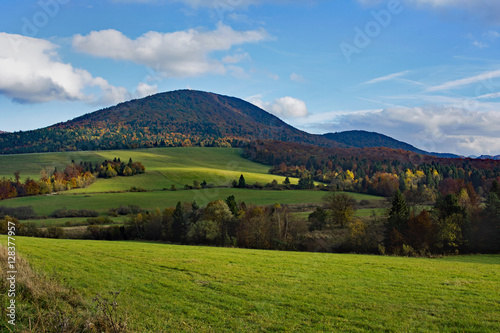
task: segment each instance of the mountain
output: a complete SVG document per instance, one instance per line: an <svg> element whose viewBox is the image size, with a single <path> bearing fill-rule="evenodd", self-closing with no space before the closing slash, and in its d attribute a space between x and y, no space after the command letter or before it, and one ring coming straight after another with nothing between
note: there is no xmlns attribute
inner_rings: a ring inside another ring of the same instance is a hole
<svg viewBox="0 0 500 333"><path fill-rule="evenodd" d="M252 140L279 140L333 147L343 146L319 135L310 134L299 130L287 124L278 118L252 104L237 98L199 91L189 90L178 90L154 95L140 99L130 101L84 115L69 121L33 131L12 133L0 136L0 153L17 153L78 150L117 149L164 146L241 146Z"/></svg>
<svg viewBox="0 0 500 333"><path fill-rule="evenodd" d="M0 129L0 134L9 133L5 131L1 131Z"/></svg>
<svg viewBox="0 0 500 333"><path fill-rule="evenodd" d="M397 140L385 135L374 132L363 131L359 130L355 130L349 131L323 134L323 137L336 142L350 147L361 148L369 148L384 147L394 149L400 149L426 155L447 158L462 158L458 155L441 153L429 152L419 149L409 144Z"/></svg>
<svg viewBox="0 0 500 333"><path fill-rule="evenodd" d="M350 131L320 135L310 134L290 126L275 116L246 101L237 98L206 92L191 90L178 90L153 95L140 99L133 100L83 115L72 120L44 128L25 132L5 133L0 136L0 154L87 150L126 149L154 147L195 146L219 146L244 147L249 141L262 140L275 140L335 148L365 148L382 147L405 150L420 154L441 157L460 157L452 154L429 153L381 134L363 131Z"/></svg>
<svg viewBox="0 0 500 333"><path fill-rule="evenodd" d="M474 157L477 159L487 159L496 160L500 160L500 155L493 156L491 155L482 155L478 157Z"/></svg>

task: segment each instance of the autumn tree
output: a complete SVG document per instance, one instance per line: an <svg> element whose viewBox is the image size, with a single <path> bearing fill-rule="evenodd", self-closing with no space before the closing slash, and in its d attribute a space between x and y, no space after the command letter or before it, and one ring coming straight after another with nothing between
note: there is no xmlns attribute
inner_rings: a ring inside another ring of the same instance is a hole
<svg viewBox="0 0 500 333"><path fill-rule="evenodd" d="M322 198L325 203L325 207L328 211L332 224L338 224L342 228L348 224L354 216L355 212L354 207L355 202L353 198L347 194L343 193L330 192Z"/></svg>

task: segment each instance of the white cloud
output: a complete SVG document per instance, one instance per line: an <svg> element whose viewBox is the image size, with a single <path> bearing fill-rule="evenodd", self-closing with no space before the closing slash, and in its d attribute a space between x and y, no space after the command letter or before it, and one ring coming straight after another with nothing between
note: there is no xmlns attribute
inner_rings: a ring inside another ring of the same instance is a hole
<svg viewBox="0 0 500 333"><path fill-rule="evenodd" d="M140 98L155 94L158 92L158 88L157 85L149 85L143 82L140 82L137 87L136 90L136 95L139 99Z"/></svg>
<svg viewBox="0 0 500 333"><path fill-rule="evenodd" d="M304 82L306 81L304 77L303 76L298 74L294 72L290 76L290 80L296 82Z"/></svg>
<svg viewBox="0 0 500 333"><path fill-rule="evenodd" d="M37 103L58 100L79 100L91 103L117 103L130 97L125 88L112 86L104 79L100 77L94 77L86 70L75 68L70 64L64 63L60 60L57 51L58 46L48 41L14 34L0 33L0 93L20 103ZM98 89L98 96L87 95L84 89L93 87Z"/></svg>
<svg viewBox="0 0 500 333"><path fill-rule="evenodd" d="M225 56L222 60L224 63L235 64L233 63L238 63L242 61L250 58L249 54L245 52L246 53L238 53L233 55L229 55Z"/></svg>
<svg viewBox="0 0 500 333"><path fill-rule="evenodd" d="M391 80L397 78L398 78L407 74L411 72L409 71L404 71L400 72L391 74L381 77L370 80L366 82L363 83L365 84L373 84Z"/></svg>
<svg viewBox="0 0 500 333"><path fill-rule="evenodd" d="M488 48L490 47L490 45L480 41L474 41L473 44L475 46L479 48L479 49Z"/></svg>
<svg viewBox="0 0 500 333"><path fill-rule="evenodd" d="M314 128L320 131L325 132L360 129L382 133L411 144L419 148L429 151L448 152L466 155L477 154L500 154L500 112L480 112L451 107L426 106L422 107L406 108L402 107L379 110L356 112L331 113L329 118L315 119L305 119L308 128Z"/></svg>
<svg viewBox="0 0 500 333"><path fill-rule="evenodd" d="M494 71L490 71L482 73L478 75L462 79L450 81L444 83L440 85L434 86L427 89L427 91L438 91L454 89L467 85L474 83L481 83L485 85L489 85L488 81L492 80L492 79L500 77L500 70L496 70Z"/></svg>
<svg viewBox="0 0 500 333"><path fill-rule="evenodd" d="M484 34L484 37L488 39L493 40L500 38L500 33L496 31L491 30L493 31L488 31L488 32Z"/></svg>
<svg viewBox="0 0 500 333"><path fill-rule="evenodd" d="M209 57L213 51L228 51L235 45L259 42L270 38L264 29L248 31L236 31L226 25L219 23L215 31L203 31L192 29L170 33L148 32L133 41L122 33L113 29L97 31L93 31L87 36L77 35L73 36L73 46L78 51L100 57L131 61L135 63L147 66L153 69L159 74L165 77L180 77L195 76L207 73L225 74L227 69L221 61Z"/></svg>
<svg viewBox="0 0 500 333"><path fill-rule="evenodd" d="M496 93L491 93L483 95L481 95L475 98L478 99L493 99L500 98L500 92L494 92Z"/></svg>
<svg viewBox="0 0 500 333"><path fill-rule="evenodd" d="M249 98L249 102L279 117L286 118L300 118L308 116L308 112L306 104L304 101L291 97L285 97L279 98L272 102L265 102L261 100L261 96L257 95Z"/></svg>

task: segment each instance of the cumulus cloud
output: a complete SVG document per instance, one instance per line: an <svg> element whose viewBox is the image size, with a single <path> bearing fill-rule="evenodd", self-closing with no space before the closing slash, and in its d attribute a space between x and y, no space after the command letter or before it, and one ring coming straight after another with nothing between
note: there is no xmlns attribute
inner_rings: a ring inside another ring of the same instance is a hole
<svg viewBox="0 0 500 333"><path fill-rule="evenodd" d="M250 58L249 54L247 53L237 53L237 54L225 56L222 60L224 63L228 63L233 64L238 63L242 61Z"/></svg>
<svg viewBox="0 0 500 333"><path fill-rule="evenodd" d="M157 85L149 85L143 82L140 82L137 87L136 90L136 95L139 99L140 98L152 95L157 93L158 92L158 88Z"/></svg>
<svg viewBox="0 0 500 333"><path fill-rule="evenodd" d="M134 40L129 38L119 31L111 29L92 32L86 36L78 35L73 36L73 46L77 51L99 57L130 61L139 64L148 66L164 77L182 77L195 76L209 73L224 74L227 70L222 61L209 57L213 51L228 51L235 45L260 42L270 37L264 29L248 31L236 31L226 25L219 23L215 31L202 31L194 29L169 33L163 33L151 31ZM226 61L235 63L238 59L233 56L233 58L226 58Z"/></svg>
<svg viewBox="0 0 500 333"><path fill-rule="evenodd" d="M249 98L249 101L253 104L279 117L286 118L300 118L308 116L308 112L306 104L304 101L291 97L285 97L279 98L272 102L266 102L262 101L260 96L254 96Z"/></svg>
<svg viewBox="0 0 500 333"><path fill-rule="evenodd" d="M427 107L401 108L394 108L353 113L330 114L328 118L323 118L319 123L317 118L312 122L306 118L307 128L314 128L320 131L325 132L359 129L378 132L385 134L414 145L419 148L429 151L448 152L467 155L474 154L500 154L500 112L480 112L451 107L425 106Z"/></svg>
<svg viewBox="0 0 500 333"><path fill-rule="evenodd" d="M86 70L75 68L70 64L65 63L60 60L57 51L58 46L48 41L14 34L0 33L0 93L19 103L37 103L58 100L79 100L94 103L115 103L126 99L130 96L125 88L112 86L104 79L100 77L94 77ZM88 95L83 91L91 86L100 90L98 96Z"/></svg>

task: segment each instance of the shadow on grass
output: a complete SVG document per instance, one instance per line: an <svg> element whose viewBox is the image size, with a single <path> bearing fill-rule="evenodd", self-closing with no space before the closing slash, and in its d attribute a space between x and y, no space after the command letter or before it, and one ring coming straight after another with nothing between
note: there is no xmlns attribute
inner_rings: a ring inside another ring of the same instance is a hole
<svg viewBox="0 0 500 333"><path fill-rule="evenodd" d="M500 265L500 254L492 254L490 255L467 255L453 256L445 257L437 259L438 260L454 262L468 263L483 264Z"/></svg>

